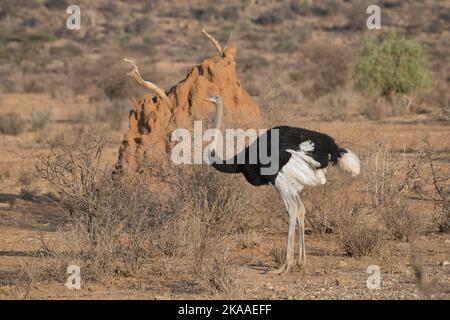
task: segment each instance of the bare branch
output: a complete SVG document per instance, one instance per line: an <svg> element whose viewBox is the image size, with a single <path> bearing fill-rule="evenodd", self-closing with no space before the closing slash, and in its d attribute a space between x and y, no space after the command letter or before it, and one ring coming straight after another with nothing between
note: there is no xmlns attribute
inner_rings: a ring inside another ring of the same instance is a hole
<svg viewBox="0 0 450 320"><path fill-rule="evenodd" d="M222 57L224 56L223 51L218 41L212 36L204 29L201 29L202 33L207 37L210 42L218 51Z"/></svg>
<svg viewBox="0 0 450 320"><path fill-rule="evenodd" d="M134 67L131 71L127 73L127 75L133 78L140 85L144 87L153 91L159 96L169 105L171 105L171 103L169 99L164 90L160 88L156 85L151 82L143 80L141 76L135 61L132 59L128 59L126 58L123 60L129 63Z"/></svg>
<svg viewBox="0 0 450 320"><path fill-rule="evenodd" d="M228 38L225 44L224 48L227 48L228 46L229 41L231 40L232 32L231 30L228 37Z"/></svg>

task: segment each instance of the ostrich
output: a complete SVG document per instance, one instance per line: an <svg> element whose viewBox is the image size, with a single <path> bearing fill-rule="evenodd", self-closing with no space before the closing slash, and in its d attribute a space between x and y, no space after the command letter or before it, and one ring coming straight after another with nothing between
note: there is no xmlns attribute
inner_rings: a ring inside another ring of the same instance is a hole
<svg viewBox="0 0 450 320"><path fill-rule="evenodd" d="M267 166L260 161L259 154L256 164L250 164L249 157L249 145L241 152L245 153L245 164L238 164L238 154L233 159L222 161L216 161L216 150L217 134L220 129L223 115L223 107L221 97L217 95L204 99L215 104L216 110L214 129L216 129L207 151L212 165L216 170L225 173L242 173L247 181L254 186L271 185L279 192L289 215L289 228L285 263L277 269L270 272L274 274L281 274L285 272L290 272L295 264L294 257L294 249L295 227L298 223L299 247L299 256L296 264L301 268L305 266L306 260L304 230L305 206L300 198L300 193L305 186L314 186L326 183L325 172L329 163L337 164L343 170L356 176L360 173L360 163L356 154L349 150L338 147L333 138L325 134L300 128L285 126L277 126L266 131L263 135L267 134L266 141L267 147L270 154L270 137L274 129L278 130L279 142L279 149L273 151L278 157L278 171L271 175L261 175L261 168ZM254 143L259 146L258 141L262 136L261 134Z"/></svg>

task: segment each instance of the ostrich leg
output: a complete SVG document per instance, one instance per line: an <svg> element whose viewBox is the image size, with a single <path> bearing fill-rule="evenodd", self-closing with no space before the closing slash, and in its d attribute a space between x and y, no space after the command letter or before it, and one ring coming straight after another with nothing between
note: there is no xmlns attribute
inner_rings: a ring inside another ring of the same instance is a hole
<svg viewBox="0 0 450 320"><path fill-rule="evenodd" d="M306 209L304 204L300 199L299 204L299 208L297 218L298 227L299 239L299 255L297 264L301 269L306 263L306 254L304 236L304 225Z"/></svg>
<svg viewBox="0 0 450 320"><path fill-rule="evenodd" d="M298 207L293 203L291 198L290 205L286 207L288 207L289 221L289 227L288 238L285 262L278 268L269 273L276 274L281 274L285 272L290 272L295 263L294 260L294 247L295 233L295 229L298 213Z"/></svg>

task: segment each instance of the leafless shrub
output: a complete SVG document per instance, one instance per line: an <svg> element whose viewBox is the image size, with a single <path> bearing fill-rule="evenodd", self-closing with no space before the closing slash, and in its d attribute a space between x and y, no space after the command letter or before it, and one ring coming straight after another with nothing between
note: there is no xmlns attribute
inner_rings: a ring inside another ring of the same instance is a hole
<svg viewBox="0 0 450 320"><path fill-rule="evenodd" d="M229 294L234 292L238 289L238 285L235 279L235 269L234 271L230 260L228 250L226 250L213 259L213 262L208 265L206 272L205 277L209 284L211 288L218 292L228 293Z"/></svg>
<svg viewBox="0 0 450 320"><path fill-rule="evenodd" d="M382 219L388 231L392 238L396 240L405 241L409 242L415 240L420 233L423 225L418 214L414 213L411 209L406 200L407 199L402 198L397 204L392 205L388 208L384 208L380 210Z"/></svg>
<svg viewBox="0 0 450 320"><path fill-rule="evenodd" d="M372 207L377 208L387 206L391 203L398 193L398 189L394 182L393 174L396 169L394 166L393 154L389 145L381 141L376 141L369 147L368 156L365 160L363 165L364 167L364 178L366 190L368 196Z"/></svg>
<svg viewBox="0 0 450 320"><path fill-rule="evenodd" d="M342 212L337 221L337 240L340 247L349 255L354 257L367 256L376 256L380 253L385 243L385 239L383 235L383 231L378 227L367 221L359 208L355 208L348 212Z"/></svg>
<svg viewBox="0 0 450 320"><path fill-rule="evenodd" d="M195 281L207 285L215 291L228 292L235 289L237 284L232 280L234 271L232 264L232 257L224 253L218 244L222 244L229 235L236 234L241 228L241 215L245 215L246 199L242 198L233 178L216 172L208 166L175 166L169 163L157 165L152 164L153 168L149 169L162 184L166 184L170 189L171 196L165 200L164 216L168 217L165 223L163 223L154 242L161 253L166 257L183 257L185 263L182 270L177 270Z"/></svg>
<svg viewBox="0 0 450 320"><path fill-rule="evenodd" d="M321 235L335 231L335 219L337 218L335 214L341 210L347 210L350 208L343 208L349 205L348 199L340 199L340 195L337 194L337 190L332 183L318 187L313 190L308 189L304 191L305 204L307 208L307 212L306 216L307 226L313 233Z"/></svg>
<svg viewBox="0 0 450 320"><path fill-rule="evenodd" d="M382 142L375 142L369 149L369 155L365 160L364 180L367 194L370 200L371 210L379 216L384 224L388 233L393 239L407 241L412 241L420 234L423 224L419 216L411 209L407 199L410 190L409 185L413 179L414 167L405 161L395 159L389 145Z"/></svg>
<svg viewBox="0 0 450 320"><path fill-rule="evenodd" d="M20 114L19 114L15 112L11 112L13 113L0 114L0 133L4 134L15 135L21 134L25 129L25 121Z"/></svg>
<svg viewBox="0 0 450 320"><path fill-rule="evenodd" d="M111 175L111 170L102 164L102 152L107 144L104 139L89 135L83 136L73 145L54 147L48 155L38 156L37 167L39 175L51 184L57 196L57 203L67 214L68 223L60 232L60 247L53 248L40 275L41 279L59 279L69 263L75 263L83 269L84 278L88 280L101 280L115 275L127 276L136 274L143 264L153 264L152 269L164 273L177 272L216 291L227 292L234 289L232 258L224 255L217 245L222 244L227 236L237 232L242 209L240 192L232 183L231 177L219 174L207 166L178 167L168 163L153 164L139 174L128 173L120 176ZM170 271L165 265L158 267L159 261L170 261L170 259L182 259L186 262ZM159 188L169 188L163 194L154 191L157 184Z"/></svg>
<svg viewBox="0 0 450 320"><path fill-rule="evenodd" d="M434 150L428 140L429 139L425 139L423 148L420 152L416 161L412 167L413 184L409 187L419 199L425 201L433 203L433 225L438 232L446 232L450 231L450 187L448 183L450 179L450 173L445 165L440 164L440 160L445 160L440 153Z"/></svg>
<svg viewBox="0 0 450 320"><path fill-rule="evenodd" d="M131 274L138 268L145 254L153 224L153 199L149 196L148 187L141 179L126 182L112 177L109 170L102 163L102 153L107 144L105 140L91 135L81 136L77 143L60 146L51 150L50 154L38 156L36 166L38 174L52 186L57 195L57 204L66 212L69 223L61 232L63 240L60 250L56 251L53 256L54 262L62 265L62 261L66 262L75 260L79 261L87 279L100 279L115 274Z"/></svg>
<svg viewBox="0 0 450 320"><path fill-rule="evenodd" d="M177 168L176 180L172 178L171 186L178 196L175 205L179 207L175 209L181 216L177 217L175 224L176 229L179 222L183 230L178 229L182 233L177 235L184 243L180 244L185 248L184 252L189 254L193 257L192 266L195 270L200 270L205 254L209 251L209 247L213 239L221 239L226 235L236 231L241 214L242 200L240 194L234 185L232 177L216 173L211 168L204 166L195 166L191 167ZM186 227L188 224L192 229ZM181 199L185 200L180 202Z"/></svg>

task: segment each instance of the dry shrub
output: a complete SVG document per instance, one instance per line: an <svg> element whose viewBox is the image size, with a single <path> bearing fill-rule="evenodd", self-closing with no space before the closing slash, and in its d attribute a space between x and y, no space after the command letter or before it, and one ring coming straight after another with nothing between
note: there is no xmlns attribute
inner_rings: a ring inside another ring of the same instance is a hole
<svg viewBox="0 0 450 320"><path fill-rule="evenodd" d="M54 267L55 263L61 266L67 266L64 262L77 261L83 270L84 278L98 280L114 274L129 274L135 272L140 265L147 249L152 228L155 222L154 202L143 179L133 179L127 181L111 176L110 170L102 164L102 153L107 145L106 140L90 135L81 136L76 143L53 148L49 154L39 156L36 165L39 175L51 185L57 196L57 205L61 207L67 215L68 223L60 232L63 239L58 250L52 253L53 269L60 274L61 270Z"/></svg>
<svg viewBox="0 0 450 320"><path fill-rule="evenodd" d="M326 185L306 189L303 193L307 212L306 216L307 222L307 227L315 234L322 235L329 233L334 234L337 243L342 250L347 254L354 257L367 256L376 256L380 254L386 240L382 229L377 223L376 217L369 210L365 210L366 205L355 194L352 178L343 174L339 174L339 179L330 179Z"/></svg>
<svg viewBox="0 0 450 320"><path fill-rule="evenodd" d="M449 198L450 190L448 184L449 176L445 166L440 161L445 160L445 154L433 149L427 139L424 139L424 145L414 159L407 162L394 159L389 146L381 142L375 143L369 151L370 156L365 163L365 181L367 193L371 201L372 209L381 213L383 220L386 224L387 229L391 231L391 236L396 239L411 240L420 233L423 226L422 219L410 209L406 200L412 198L433 204L433 224L437 232L447 232L450 228L450 202Z"/></svg>
<svg viewBox="0 0 450 320"><path fill-rule="evenodd" d="M355 199L350 196L354 193L351 186L350 178L343 177L337 181L330 181L327 185L315 188L310 193L305 189L305 198L308 211L306 215L308 226L315 234L323 235L326 233L332 233L336 235L336 240L338 244L346 254L356 257L365 256L375 256L379 254L385 243L385 238L381 229L367 212L362 210L363 204L361 204L359 199Z"/></svg>
<svg viewBox="0 0 450 320"><path fill-rule="evenodd" d="M25 129L25 121L20 114L15 112L10 112L12 113L0 114L0 133L5 134L13 135L17 135L23 133Z"/></svg>
<svg viewBox="0 0 450 320"><path fill-rule="evenodd" d="M373 208L385 207L391 203L398 193L397 187L394 183L394 172L399 168L393 167L396 163L393 158L393 154L389 145L381 141L376 141L369 146L368 155L363 164L364 170L363 177L367 194L369 198L370 203Z"/></svg>
<svg viewBox="0 0 450 320"><path fill-rule="evenodd" d="M378 140L369 147L369 154L364 163L364 180L368 197L370 202L370 208L374 213L380 217L385 226L390 237L397 240L408 241L414 240L420 233L423 225L417 213L414 212L407 201L407 196L409 192L409 182L411 181L413 172L407 162L395 159L389 145Z"/></svg>
<svg viewBox="0 0 450 320"><path fill-rule="evenodd" d="M336 230L337 228L337 240L340 247L349 255L354 257L367 256L375 256L380 254L385 243L385 239L383 235L384 232L378 227L367 221L367 217L363 216L362 211L357 207L348 212L342 212L337 220Z"/></svg>
<svg viewBox="0 0 450 320"><path fill-rule="evenodd" d="M170 216L169 220L159 230L154 243L163 257L181 258L184 262L181 269L174 269L178 276L183 275L197 283L219 292L229 293L238 289L237 284L234 280L235 269L232 263L234 258L229 254L225 244L228 238L237 233L242 227L242 216L246 213L244 209L250 207L248 203L251 200L243 198L234 176L216 173L213 169L206 165L196 166L175 166L169 163L155 164L150 169L159 181L169 187L171 192L169 198L165 200L165 210L161 214Z"/></svg>
<svg viewBox="0 0 450 320"><path fill-rule="evenodd" d="M398 204L391 205L389 208L381 209L381 215L383 222L392 238L396 240L405 241L409 242L415 240L420 233L422 228L422 224L418 215L412 211L410 207L406 201L403 197Z"/></svg>
<svg viewBox="0 0 450 320"><path fill-rule="evenodd" d="M427 139L424 139L424 144L416 160L411 167L412 174L410 188L413 194L421 200L433 203L433 223L434 231L441 232L450 232L450 186L448 182L450 179L450 173L446 161L447 154L446 150L441 152L433 148Z"/></svg>
<svg viewBox="0 0 450 320"><path fill-rule="evenodd" d="M215 257L211 263L207 265L206 272L204 278L207 280L210 287L219 292L228 293L234 293L238 288L238 284L235 279L235 275L236 271L232 265L232 261L229 256L227 247L226 250Z"/></svg>
<svg viewBox="0 0 450 320"><path fill-rule="evenodd" d="M336 231L335 228L337 216L341 211L349 210L351 204L346 194L342 199L343 194L339 192L339 189L335 183L330 182L325 185L306 189L303 193L307 210L306 218L307 224L307 228L316 234L322 235Z"/></svg>
<svg viewBox="0 0 450 320"><path fill-rule="evenodd" d="M81 267L84 279L98 281L113 276L125 276L136 275L146 264L159 274L175 273L217 291L230 292L234 289L232 257L223 249L227 236L237 232L241 224L239 220L245 206L239 190L231 177L219 174L207 166L175 166L170 163L153 164L139 174L129 173L125 175L111 174L112 169L102 164L102 153L107 145L105 140L92 135L82 135L76 143L54 147L49 154L38 156L37 169L40 176L49 182L57 196L57 204L66 212L68 222L60 231L59 247L47 248L48 256L38 279L63 281L68 264L76 264ZM167 267L167 263L175 265L172 269Z"/></svg>
<svg viewBox="0 0 450 320"><path fill-rule="evenodd" d="M161 170L155 172L163 181L169 185L174 195L172 199L168 199L171 210L177 214L172 223L165 226L160 235L160 244L164 245L166 241L170 241L170 246L178 248L174 254L189 255L193 257L192 265L193 269L198 270L202 263L206 252L210 251L210 244L216 242L211 239L221 239L225 236L238 230L240 218L243 213L242 209L244 206L242 202L247 200L242 198L238 188L236 188L234 177L218 173L208 166L204 165L196 166L174 166L166 163L165 168L166 172L161 175Z"/></svg>

